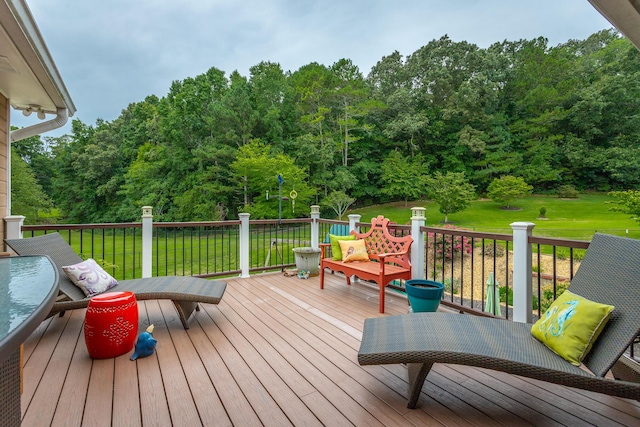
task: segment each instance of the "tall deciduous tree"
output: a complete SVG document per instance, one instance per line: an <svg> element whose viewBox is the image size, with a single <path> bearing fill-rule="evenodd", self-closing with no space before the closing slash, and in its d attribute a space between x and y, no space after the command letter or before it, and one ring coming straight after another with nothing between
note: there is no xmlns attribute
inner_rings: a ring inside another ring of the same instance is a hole
<svg viewBox="0 0 640 427"><path fill-rule="evenodd" d="M375 108L374 104L367 99L367 88L365 84L364 79L357 66L353 64L351 60L346 59L342 59L332 65L331 70L335 77L337 88L333 96L335 100L336 114L336 121L339 130L338 134L340 142L342 155L342 166L347 167L349 164L351 143L352 144L358 141L363 137L356 132L363 131L368 129L368 125L362 120L371 109Z"/></svg>
<svg viewBox="0 0 640 427"><path fill-rule="evenodd" d="M623 190L640 186L640 62L640 51L613 29L553 47L544 38L499 42L484 50L470 43L453 41L447 36L434 40L405 57L396 51L380 60L365 79L350 59L342 59L329 67L313 62L292 73L283 71L278 63L262 62L252 67L248 78L233 71L227 80L223 71L213 68L201 75L173 82L165 97L148 96L144 101L130 104L114 122L98 120L93 127L74 120L71 134L41 146L39 139L14 146L36 171L36 177L71 222L128 221L138 218L141 204L151 204L161 220L208 219L229 208L229 216L234 218L238 206L255 205L254 200L265 199L250 181L246 191L238 188L238 174L228 173L240 149L256 139L266 142L268 162L283 154L295 167L309 174L306 183L316 195L315 204L334 191L341 191L365 204L416 197L414 174L423 162L432 171L463 173L480 193L485 193L492 181L500 176L518 175L538 191L552 191L567 183L580 189ZM403 160L402 167L395 165L395 150Z"/></svg>
<svg viewBox="0 0 640 427"><path fill-rule="evenodd" d="M383 192L390 196L400 198L405 201L406 206L409 199L417 199L424 193L425 187L425 177L423 172L426 168L423 158L419 155L412 158L403 156L397 151L393 151L387 157L382 165L382 174L381 178L384 184Z"/></svg>
<svg viewBox="0 0 640 427"><path fill-rule="evenodd" d="M427 177L426 181L429 191L429 197L439 204L439 212L445 215L444 223L448 223L448 215L462 211L467 208L472 201L476 199L475 188L465 177L464 173L448 172L445 175L440 172L436 172L433 176Z"/></svg>
<svg viewBox="0 0 640 427"><path fill-rule="evenodd" d="M32 224L39 222L39 212L48 212L52 207L52 203L48 196L42 190L42 188L36 180L34 172L26 162L19 156L17 152L12 151L11 160L11 196L12 214L17 215L22 215L26 216L25 223Z"/></svg>
<svg viewBox="0 0 640 427"><path fill-rule="evenodd" d="M307 175L305 171L297 167L292 159L284 154L272 152L270 146L257 140L253 140L238 150L236 159L231 165L231 170L237 184L243 191L245 200L244 211L250 213L256 218L277 218L279 214L279 197L283 196L282 211L282 217L289 218L308 215L310 202L315 192L307 183ZM282 195L279 194L279 182L282 178ZM296 195L295 199L290 196Z"/></svg>
<svg viewBox="0 0 640 427"><path fill-rule="evenodd" d="M323 201L323 204L331 208L335 213L338 220L342 220L342 218L348 209L357 199L350 197L345 193L340 191L334 191L327 196Z"/></svg>
<svg viewBox="0 0 640 427"><path fill-rule="evenodd" d="M611 211L622 212L631 215L636 221L640 222L640 191L636 190L628 190L624 191L619 191L609 192L608 194L614 198L614 201L608 203L613 204L610 208Z"/></svg>

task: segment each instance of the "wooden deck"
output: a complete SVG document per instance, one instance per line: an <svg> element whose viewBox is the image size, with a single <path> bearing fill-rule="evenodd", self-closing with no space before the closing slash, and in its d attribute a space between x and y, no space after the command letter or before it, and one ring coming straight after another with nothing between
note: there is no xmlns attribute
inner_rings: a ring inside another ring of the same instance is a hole
<svg viewBox="0 0 640 427"><path fill-rule="evenodd" d="M356 359L364 318L408 312L405 297L387 293L385 314L379 314L377 288L359 284L347 286L339 275L326 275L325 289L320 291L318 277L307 280L267 273L247 279L229 279L226 293L220 305L206 305L190 320L190 330L184 331L170 301L139 302L141 331L152 322L158 343L155 355L132 362L128 355L106 360L90 360L82 335L83 309L44 321L25 344L24 355L23 426L136 426L225 426L344 425L375 426L418 425L467 426L640 425L640 406L638 402L577 390L491 371L455 365L435 365L425 383L417 410L406 409L406 368L402 365L360 367Z"/></svg>

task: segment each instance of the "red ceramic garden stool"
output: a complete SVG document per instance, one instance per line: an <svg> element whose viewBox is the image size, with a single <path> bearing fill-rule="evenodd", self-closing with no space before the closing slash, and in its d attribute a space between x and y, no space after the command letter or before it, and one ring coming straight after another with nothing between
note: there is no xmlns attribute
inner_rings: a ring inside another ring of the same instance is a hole
<svg viewBox="0 0 640 427"><path fill-rule="evenodd" d="M133 347L137 336L138 326L138 308L135 296L132 292L111 292L98 295L91 298L86 312L84 327L84 333L86 345L90 357L97 359L113 358L129 352Z"/></svg>

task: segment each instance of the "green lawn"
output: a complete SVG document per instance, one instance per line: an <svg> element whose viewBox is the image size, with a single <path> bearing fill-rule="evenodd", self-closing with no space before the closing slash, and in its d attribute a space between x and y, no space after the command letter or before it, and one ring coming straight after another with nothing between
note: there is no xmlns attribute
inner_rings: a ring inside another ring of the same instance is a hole
<svg viewBox="0 0 640 427"><path fill-rule="evenodd" d="M508 211L500 209L498 204L489 200L476 200L465 211L455 214L449 215L449 221L458 227L478 231L511 233L510 223L518 221L534 222L534 236L554 237L585 240L590 240L596 231L611 234L640 238L640 223L623 213L609 211L609 206L606 202L612 200L607 194L580 194L579 199L563 199L553 196L534 195L524 199L517 200L514 205L521 209ZM414 201L405 206L404 203L397 203L359 208L348 213L362 214L362 221L369 222L372 216L383 215L398 223L407 223L411 216L411 207L418 206L426 208L427 226L442 226L445 216L439 212L437 203L429 201ZM546 219L538 219L541 206L546 208Z"/></svg>

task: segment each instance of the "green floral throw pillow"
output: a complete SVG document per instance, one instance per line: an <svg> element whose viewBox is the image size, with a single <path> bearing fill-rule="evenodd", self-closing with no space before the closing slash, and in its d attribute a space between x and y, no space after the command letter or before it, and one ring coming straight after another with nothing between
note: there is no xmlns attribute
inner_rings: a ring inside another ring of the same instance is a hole
<svg viewBox="0 0 640 427"><path fill-rule="evenodd" d="M332 259L340 261L342 260L342 253L339 242L341 240L356 240L356 236L352 235L343 236L333 235L331 234L329 235L331 246Z"/></svg>
<svg viewBox="0 0 640 427"><path fill-rule="evenodd" d="M557 354L574 365L579 366L606 324L615 306L597 303L570 292L566 291L560 295L543 315L531 328L532 335Z"/></svg>

